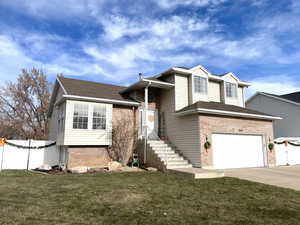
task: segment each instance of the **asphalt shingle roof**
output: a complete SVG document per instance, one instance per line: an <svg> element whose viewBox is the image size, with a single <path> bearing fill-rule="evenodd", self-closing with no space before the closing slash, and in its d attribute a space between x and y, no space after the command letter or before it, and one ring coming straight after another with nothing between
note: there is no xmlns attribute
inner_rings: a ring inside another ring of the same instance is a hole
<svg viewBox="0 0 300 225"><path fill-rule="evenodd" d="M274 115L267 114L250 109L233 105L225 104L217 102L211 102L199 101L191 105L187 106L182 109L177 111L178 112L184 112L186 111L195 109L200 108L212 110L228 111L230 112L243 113L259 115L266 116L272 116Z"/></svg>
<svg viewBox="0 0 300 225"><path fill-rule="evenodd" d="M292 93L283 95L281 95L279 97L292 101L299 103L300 103L300 92L296 92Z"/></svg>
<svg viewBox="0 0 300 225"><path fill-rule="evenodd" d="M82 80L67 78L63 77L59 77L59 79L66 91L68 95L73 95L86 97L101 98L117 100L129 101L136 102L128 96L119 93L121 91L127 87L107 84Z"/></svg>

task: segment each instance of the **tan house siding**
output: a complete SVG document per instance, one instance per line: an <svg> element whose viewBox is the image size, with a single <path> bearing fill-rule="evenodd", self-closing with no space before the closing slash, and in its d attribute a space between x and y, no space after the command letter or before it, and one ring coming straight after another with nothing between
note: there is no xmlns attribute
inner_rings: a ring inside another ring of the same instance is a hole
<svg viewBox="0 0 300 225"><path fill-rule="evenodd" d="M206 115L200 115L199 118L200 131L201 149L201 167L213 168L213 142L211 149L206 151L204 147L203 147L207 137L211 142L211 137L212 133L219 133L242 134L247 134L262 135L264 139L264 144L267 154L268 166L275 166L275 151L270 152L267 148L267 143L268 145L269 139L273 141L273 125L271 121L266 121L250 119L225 117Z"/></svg>
<svg viewBox="0 0 300 225"><path fill-rule="evenodd" d="M208 89L209 101L220 102L221 102L221 98L220 93L221 92L220 83L212 81L209 81L208 85Z"/></svg>
<svg viewBox="0 0 300 225"><path fill-rule="evenodd" d="M175 78L175 110L179 110L185 107L189 104L188 81L188 77L184 76L176 75Z"/></svg>
<svg viewBox="0 0 300 225"><path fill-rule="evenodd" d="M66 102L66 109L65 130L64 145L86 145L84 146L97 145L99 146L104 145L111 145L111 140L112 118L112 104L97 103L68 100ZM74 103L87 104L89 108L89 114L88 129L73 129L73 117ZM92 107L98 104L102 104L106 105L106 130L92 130Z"/></svg>
<svg viewBox="0 0 300 225"><path fill-rule="evenodd" d="M243 107L245 107L244 98L244 88L242 87L238 87L238 106Z"/></svg>
<svg viewBox="0 0 300 225"><path fill-rule="evenodd" d="M186 158L195 166L200 166L200 160L199 135L199 127L198 116L177 117L174 112L175 108L174 89L168 90L162 90L161 97L161 110L164 114L164 134L165 138L181 152L185 158Z"/></svg>
<svg viewBox="0 0 300 225"><path fill-rule="evenodd" d="M92 168L102 168L107 167L109 161L110 162L111 161L107 151L107 147L69 147L68 150L68 159L67 168L72 168L80 166L84 166Z"/></svg>

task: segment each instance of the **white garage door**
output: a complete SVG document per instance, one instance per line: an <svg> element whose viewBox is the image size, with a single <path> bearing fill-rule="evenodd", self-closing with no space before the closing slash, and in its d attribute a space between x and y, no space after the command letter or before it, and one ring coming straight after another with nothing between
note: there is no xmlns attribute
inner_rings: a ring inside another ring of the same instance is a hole
<svg viewBox="0 0 300 225"><path fill-rule="evenodd" d="M213 134L212 137L213 167L217 169L234 168L257 167L264 167L264 154L263 147L262 136L248 135L221 134L220 134Z"/></svg>

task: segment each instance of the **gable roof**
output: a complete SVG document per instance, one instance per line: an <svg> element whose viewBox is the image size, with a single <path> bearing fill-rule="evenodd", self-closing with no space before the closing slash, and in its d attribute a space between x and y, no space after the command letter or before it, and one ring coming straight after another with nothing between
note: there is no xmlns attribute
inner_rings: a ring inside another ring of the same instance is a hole
<svg viewBox="0 0 300 225"><path fill-rule="evenodd" d="M58 79L65 90L67 95L71 95L84 97L99 98L110 99L114 100L127 101L135 103L137 102L132 99L126 95L121 94L119 93L127 87L94 82L83 80L74 79L62 77L58 77Z"/></svg>
<svg viewBox="0 0 300 225"><path fill-rule="evenodd" d="M299 103L300 103L300 91L298 92L296 92L283 95L280 95L280 97L285 99Z"/></svg>
<svg viewBox="0 0 300 225"><path fill-rule="evenodd" d="M282 95L277 95L269 93L263 92L258 92L256 93L246 101L246 105L247 104L255 98L256 96L261 95L276 99L282 101L293 104L299 106L300 106L300 92L296 92L288 94Z"/></svg>
<svg viewBox="0 0 300 225"><path fill-rule="evenodd" d="M112 85L101 83L88 81L84 80L74 79L58 76L54 85L51 97L50 102L48 113L48 117L50 117L52 113L54 105L58 102L60 102L65 99L69 99L87 101L102 102L120 105L129 105L136 106L140 104L135 101L127 95L119 93L127 87L122 86ZM63 92L62 99L56 99L59 88L61 88Z"/></svg>
<svg viewBox="0 0 300 225"><path fill-rule="evenodd" d="M268 114L260 112L246 108L233 105L230 105L217 102L211 102L199 101L191 105L187 106L180 110L176 111L176 114L180 115L184 115L196 113L212 114L216 115L225 115L237 117L245 117L252 118L273 120L282 118L278 117Z"/></svg>
<svg viewBox="0 0 300 225"><path fill-rule="evenodd" d="M200 69L207 73L209 79L215 80L219 82L223 82L224 80L224 76L228 75L232 75L237 81L238 85L247 87L251 85L250 83L240 80L233 72L229 72L221 75L216 75L209 72L206 68L201 65L199 65L192 68L182 67L172 67L159 74L155 76L158 79L162 78L160 77L168 76L172 74L176 73L188 76L192 74L194 69Z"/></svg>

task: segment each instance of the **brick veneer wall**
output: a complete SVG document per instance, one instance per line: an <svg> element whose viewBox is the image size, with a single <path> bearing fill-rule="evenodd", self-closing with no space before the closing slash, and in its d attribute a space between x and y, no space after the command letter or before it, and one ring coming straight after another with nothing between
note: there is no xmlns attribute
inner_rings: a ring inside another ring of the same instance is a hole
<svg viewBox="0 0 300 225"><path fill-rule="evenodd" d="M107 147L93 147L95 146L88 147L82 146L84 147L79 146L81 147L69 147L68 150L68 161L67 165L68 169L80 166L86 166L92 168L102 168L107 167L108 162L112 161L111 160L107 152Z"/></svg>
<svg viewBox="0 0 300 225"><path fill-rule="evenodd" d="M268 163L269 166L275 166L275 151L270 152L267 148L268 143L269 139L273 140L273 125L272 121L267 121L251 119L226 117L206 115L200 115L199 118L200 135L201 157L201 166L204 168L213 168L213 159L212 161L213 153L212 154L213 148L206 151L204 144L207 136L211 143L212 133L219 133L242 134L248 134L263 135L267 153Z"/></svg>

